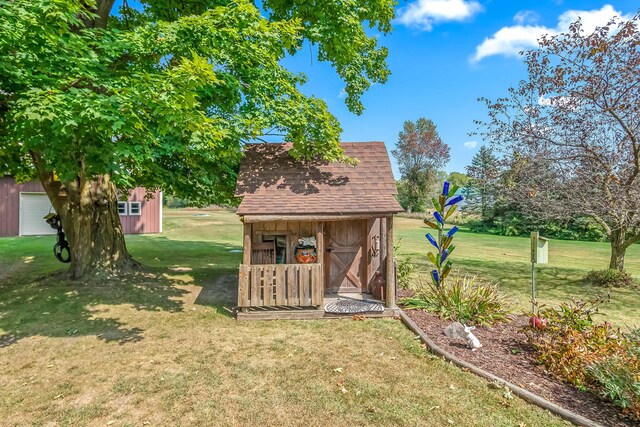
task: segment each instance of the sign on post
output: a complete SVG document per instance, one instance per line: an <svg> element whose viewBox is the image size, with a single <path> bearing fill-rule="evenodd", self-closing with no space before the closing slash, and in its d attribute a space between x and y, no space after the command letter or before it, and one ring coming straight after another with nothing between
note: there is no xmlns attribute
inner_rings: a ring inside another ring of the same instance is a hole
<svg viewBox="0 0 640 427"><path fill-rule="evenodd" d="M536 316L536 298L535 275L535 263L544 264L548 263L548 253L549 239L540 236L538 232L531 232L531 259L532 267L531 271L532 277L532 313Z"/></svg>

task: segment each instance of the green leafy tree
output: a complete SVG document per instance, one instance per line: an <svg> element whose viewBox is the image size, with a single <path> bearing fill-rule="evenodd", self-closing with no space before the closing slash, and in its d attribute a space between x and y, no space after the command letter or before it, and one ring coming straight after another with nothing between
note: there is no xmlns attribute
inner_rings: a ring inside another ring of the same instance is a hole
<svg viewBox="0 0 640 427"><path fill-rule="evenodd" d="M479 150L472 159L471 164L465 167L468 177L469 177L466 209L470 211L479 213L484 221L490 219L492 208L496 198L497 185L501 174L499 161L491 149L485 146L481 146Z"/></svg>
<svg viewBox="0 0 640 427"><path fill-rule="evenodd" d="M403 208L409 212L419 212L424 211L427 198L439 172L446 165L450 157L448 145L442 141L437 131L436 125L430 119L420 118L414 122L410 121L404 121L403 129L400 133L396 147L392 152L398 163L402 179L399 189L399 199Z"/></svg>
<svg viewBox="0 0 640 427"><path fill-rule="evenodd" d="M445 180L449 182L454 186L458 187L462 189L466 188L470 182L470 178L467 174L455 171L448 174Z"/></svg>
<svg viewBox="0 0 640 427"><path fill-rule="evenodd" d="M114 0L0 0L0 174L11 174L20 179L39 178L61 220L71 246L71 277L128 272L138 264L128 255L117 210L117 198L135 186L157 189L200 205L230 200L243 144L267 134L277 134L294 143L292 154L301 159L320 157L332 161L346 160L338 144L341 128L321 99L303 95L299 89L306 77L283 68L281 60L309 43L317 48L319 59L331 63L345 84L347 108L358 115L364 109L359 99L372 83L385 83L389 73L385 63L387 50L365 31L368 26L386 35L391 29L394 0L355 1L325 0L318 3L300 0L264 0L259 8L250 0L140 0L141 10L131 8L125 0L118 14L113 10Z"/></svg>
<svg viewBox="0 0 640 427"><path fill-rule="evenodd" d="M410 213L413 212L425 212L427 206L425 194L428 194L421 185L421 182L416 183L405 179L403 179L396 182L398 194L397 197L398 201L404 210ZM426 182L422 185L427 185L430 183Z"/></svg>

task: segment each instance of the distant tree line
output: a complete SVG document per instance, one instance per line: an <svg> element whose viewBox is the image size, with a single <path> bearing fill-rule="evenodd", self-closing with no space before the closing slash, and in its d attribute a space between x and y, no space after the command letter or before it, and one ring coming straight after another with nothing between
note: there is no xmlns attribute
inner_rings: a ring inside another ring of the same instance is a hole
<svg viewBox="0 0 640 427"><path fill-rule="evenodd" d="M550 218L530 208L521 191L521 186L524 181L524 167L529 161L517 154L499 159L489 147L483 145L466 168L467 184L465 188L466 202L465 211L474 215L468 224L471 231L483 231L508 236L522 236L529 235L531 231L538 231L548 237L570 240L607 241L607 236L602 227L593 219L585 215ZM554 188L558 176L537 167L537 172L543 176L549 188Z"/></svg>
<svg viewBox="0 0 640 427"><path fill-rule="evenodd" d="M560 185L560 181L551 164L539 158L534 159L518 153L498 157L490 146L482 146L465 169L466 173L456 172L446 173L443 169L450 157L449 147L441 138L433 121L423 118L414 121L405 121L396 146L392 152L398 162L402 178L397 182L399 203L407 213L421 213L427 211L432 197L439 193L442 183L445 179L460 188L465 200L462 210L467 216L468 225L471 231L484 232L508 236L527 236L532 231L539 231L547 237L572 240L607 241L607 235L602 226L591 217L583 214L558 216L545 215L539 209L532 209L531 202L539 195L530 194L530 183L534 178L547 188L553 189Z"/></svg>

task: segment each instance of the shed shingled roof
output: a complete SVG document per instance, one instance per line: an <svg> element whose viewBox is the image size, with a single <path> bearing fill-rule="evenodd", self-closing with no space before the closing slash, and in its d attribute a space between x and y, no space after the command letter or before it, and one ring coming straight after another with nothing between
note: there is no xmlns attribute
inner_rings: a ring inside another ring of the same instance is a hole
<svg viewBox="0 0 640 427"><path fill-rule="evenodd" d="M236 191L236 196L244 197L237 211L237 215L309 215L316 214L339 215L366 214L384 214L402 212L401 208L395 197L397 190L386 148L383 142L340 143L346 155L358 159L357 167L342 163L315 162L298 162L289 155L290 143L248 144L241 164Z"/></svg>

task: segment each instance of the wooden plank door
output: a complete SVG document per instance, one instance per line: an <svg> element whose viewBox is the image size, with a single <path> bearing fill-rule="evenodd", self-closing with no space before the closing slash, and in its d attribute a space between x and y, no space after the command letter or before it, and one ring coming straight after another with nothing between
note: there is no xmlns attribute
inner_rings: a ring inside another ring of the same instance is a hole
<svg viewBox="0 0 640 427"><path fill-rule="evenodd" d="M325 289L329 292L335 293L340 292L352 292L359 293L366 292L365 271L367 267L366 262L366 220L352 220L348 221L333 221L325 223L326 231L325 248Z"/></svg>

